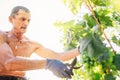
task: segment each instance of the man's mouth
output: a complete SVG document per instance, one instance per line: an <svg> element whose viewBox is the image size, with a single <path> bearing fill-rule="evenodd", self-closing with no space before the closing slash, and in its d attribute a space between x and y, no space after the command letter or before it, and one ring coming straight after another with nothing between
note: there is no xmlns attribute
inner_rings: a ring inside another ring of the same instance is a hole
<svg viewBox="0 0 120 80"><path fill-rule="evenodd" d="M28 27L24 26L21 26L20 29L26 29Z"/></svg>

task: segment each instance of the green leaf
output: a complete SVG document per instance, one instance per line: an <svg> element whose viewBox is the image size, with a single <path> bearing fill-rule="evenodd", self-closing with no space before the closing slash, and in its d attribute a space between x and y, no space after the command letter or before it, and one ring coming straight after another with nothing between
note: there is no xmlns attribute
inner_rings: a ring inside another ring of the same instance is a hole
<svg viewBox="0 0 120 80"><path fill-rule="evenodd" d="M91 43L90 43L87 48L88 54L88 55L90 58L94 58L95 57L94 52L94 48L93 48Z"/></svg>
<svg viewBox="0 0 120 80"><path fill-rule="evenodd" d="M75 13L74 14L78 13L80 6L81 8L82 2L85 0L64 0L64 4L67 5L71 12Z"/></svg>
<svg viewBox="0 0 120 80"><path fill-rule="evenodd" d="M97 57L101 55L102 55L107 52L107 50L105 46L105 44L103 44L102 40L98 37L100 36L95 33L93 33L92 40L92 46L94 49L94 55Z"/></svg>
<svg viewBox="0 0 120 80"><path fill-rule="evenodd" d="M84 17L84 19L87 21L84 21L88 23L86 24L91 28L96 25L96 21L94 19L92 15L90 15L86 14Z"/></svg>
<svg viewBox="0 0 120 80"><path fill-rule="evenodd" d="M116 80L116 76L115 78L111 73L110 74L106 74L104 77L104 80Z"/></svg>
<svg viewBox="0 0 120 80"><path fill-rule="evenodd" d="M120 72L120 54L116 54L113 59L113 63L116 67L118 71L119 70Z"/></svg>
<svg viewBox="0 0 120 80"><path fill-rule="evenodd" d="M88 46L91 40L91 38L87 36L88 37L86 37L81 40L80 39L80 44L79 48L78 48L80 53L83 54L84 51Z"/></svg>
<svg viewBox="0 0 120 80"><path fill-rule="evenodd" d="M102 15L102 16L99 17L100 23L106 26L113 26L112 22L111 17Z"/></svg>
<svg viewBox="0 0 120 80"><path fill-rule="evenodd" d="M113 22L111 18L111 15L110 14L112 13L111 9L107 8L96 8L94 12L95 12L95 15L100 23L101 24L105 26L113 26Z"/></svg>
<svg viewBox="0 0 120 80"><path fill-rule="evenodd" d="M120 46L120 39L118 38L116 38L118 37L114 35L112 38L112 41L119 46Z"/></svg>
<svg viewBox="0 0 120 80"><path fill-rule="evenodd" d="M109 6L110 4L110 0L91 0L95 5L100 6Z"/></svg>

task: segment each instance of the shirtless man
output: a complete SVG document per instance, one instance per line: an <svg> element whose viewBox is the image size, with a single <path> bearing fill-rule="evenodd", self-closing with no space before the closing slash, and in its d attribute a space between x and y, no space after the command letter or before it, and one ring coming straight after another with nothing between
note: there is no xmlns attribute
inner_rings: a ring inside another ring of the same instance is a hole
<svg viewBox="0 0 120 80"><path fill-rule="evenodd" d="M28 27L30 20L30 10L25 7L21 6L17 6L13 8L9 17L9 21L12 25L13 27L11 31L6 32L0 31L0 67L0 80L27 80L24 78L25 72L23 72L28 70L43 69L48 69L54 73L57 76L61 78L71 78L71 73L65 64L60 61L66 61L71 59L79 55L79 53L77 49L72 50L70 51L59 53L56 52L46 48L40 44L36 42L29 40L24 34L26 31ZM27 57L30 57L32 53L35 53L44 58L46 58L47 59L39 60L32 60Z"/></svg>

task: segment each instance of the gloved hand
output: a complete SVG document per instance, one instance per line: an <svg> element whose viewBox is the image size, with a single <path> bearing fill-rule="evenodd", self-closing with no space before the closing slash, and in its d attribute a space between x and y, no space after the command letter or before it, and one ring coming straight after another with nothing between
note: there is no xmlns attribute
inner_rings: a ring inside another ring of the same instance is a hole
<svg viewBox="0 0 120 80"><path fill-rule="evenodd" d="M58 60L52 59L47 59L46 68L47 69L48 69L53 72L53 75L54 73L57 77L64 78L71 78L73 74L67 67L67 66Z"/></svg>

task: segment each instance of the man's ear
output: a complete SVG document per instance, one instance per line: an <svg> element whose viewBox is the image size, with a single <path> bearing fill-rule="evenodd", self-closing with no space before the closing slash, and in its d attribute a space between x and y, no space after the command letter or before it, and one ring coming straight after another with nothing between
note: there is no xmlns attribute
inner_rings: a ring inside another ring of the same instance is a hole
<svg viewBox="0 0 120 80"><path fill-rule="evenodd" d="M11 16L9 16L9 22L12 23L13 21L13 17Z"/></svg>

